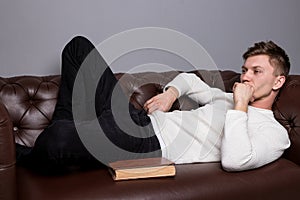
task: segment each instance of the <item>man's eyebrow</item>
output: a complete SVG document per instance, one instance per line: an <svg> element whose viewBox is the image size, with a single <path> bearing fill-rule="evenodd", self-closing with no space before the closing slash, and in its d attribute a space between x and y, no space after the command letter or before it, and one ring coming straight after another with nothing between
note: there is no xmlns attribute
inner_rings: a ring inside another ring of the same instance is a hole
<svg viewBox="0 0 300 200"><path fill-rule="evenodd" d="M262 67L258 65L259 66L253 66L247 67L243 65L241 68L244 69L248 69L246 70L251 69L264 69Z"/></svg>
<svg viewBox="0 0 300 200"><path fill-rule="evenodd" d="M257 69L264 69L260 66L253 66L252 68L256 70Z"/></svg>

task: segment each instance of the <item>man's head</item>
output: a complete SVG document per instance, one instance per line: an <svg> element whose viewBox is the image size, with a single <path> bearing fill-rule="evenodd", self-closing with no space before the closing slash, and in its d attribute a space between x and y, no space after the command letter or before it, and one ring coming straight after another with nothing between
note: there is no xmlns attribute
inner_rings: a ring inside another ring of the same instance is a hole
<svg viewBox="0 0 300 200"><path fill-rule="evenodd" d="M290 64L289 59L287 55L284 50L271 41L267 42L262 42L256 43L246 51L243 55L244 60L244 64L242 67L241 82L251 86L254 90L251 105L271 105L275 99L279 90L283 85L289 72L290 68ZM263 107L265 106L258 106Z"/></svg>
<svg viewBox="0 0 300 200"><path fill-rule="evenodd" d="M255 43L254 46L248 48L248 50L243 54L243 58L245 62L249 57L257 55L266 55L269 57L269 61L272 67L274 67L274 75L277 76L282 75L286 77L289 73L290 69L290 63L289 58L285 51L280 47L273 42L271 41L265 42L261 42Z"/></svg>

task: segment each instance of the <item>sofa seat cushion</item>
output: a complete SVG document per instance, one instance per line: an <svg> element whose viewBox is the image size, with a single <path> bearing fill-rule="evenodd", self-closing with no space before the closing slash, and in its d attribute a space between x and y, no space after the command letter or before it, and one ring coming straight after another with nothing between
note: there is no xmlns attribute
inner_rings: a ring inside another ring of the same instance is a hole
<svg viewBox="0 0 300 200"><path fill-rule="evenodd" d="M41 175L22 167L17 167L17 175L18 195L19 199L43 200L78 199L201 199L242 199L270 199L297 199L298 191L300 184L300 167L292 162L283 158L277 161L261 168L254 170L234 173L230 173L223 171L219 163L200 163L194 164L176 165L177 173L176 177L146 179L114 182L106 168L89 171L76 172L61 176L49 176Z"/></svg>

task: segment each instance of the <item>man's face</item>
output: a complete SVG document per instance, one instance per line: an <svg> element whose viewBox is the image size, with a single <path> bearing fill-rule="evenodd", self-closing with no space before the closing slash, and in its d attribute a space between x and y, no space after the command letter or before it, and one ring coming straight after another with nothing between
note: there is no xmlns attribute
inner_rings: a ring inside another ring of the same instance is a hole
<svg viewBox="0 0 300 200"><path fill-rule="evenodd" d="M254 91L253 96L255 101L263 99L268 98L272 92L275 88L275 84L277 80L277 78L274 74L274 69L271 65L269 61L269 56L265 55L256 55L258 56L254 56L247 58L243 66L242 67L241 82L249 85L253 87Z"/></svg>

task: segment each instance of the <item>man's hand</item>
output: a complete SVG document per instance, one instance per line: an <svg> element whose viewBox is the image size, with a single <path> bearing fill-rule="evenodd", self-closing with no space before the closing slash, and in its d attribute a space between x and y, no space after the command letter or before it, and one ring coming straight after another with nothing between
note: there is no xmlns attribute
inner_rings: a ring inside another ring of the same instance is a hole
<svg viewBox="0 0 300 200"><path fill-rule="evenodd" d="M235 103L234 109L236 110L240 110L246 112L248 111L248 106L249 102L253 102L254 100L253 94L254 92L254 88L250 85L246 83L235 83L233 87L233 91L234 105Z"/></svg>
<svg viewBox="0 0 300 200"><path fill-rule="evenodd" d="M166 112L170 110L173 104L177 98L179 93L178 92L174 87L170 87L163 93L157 95L148 100L144 105L144 108L149 114L156 110L160 110L161 111Z"/></svg>

